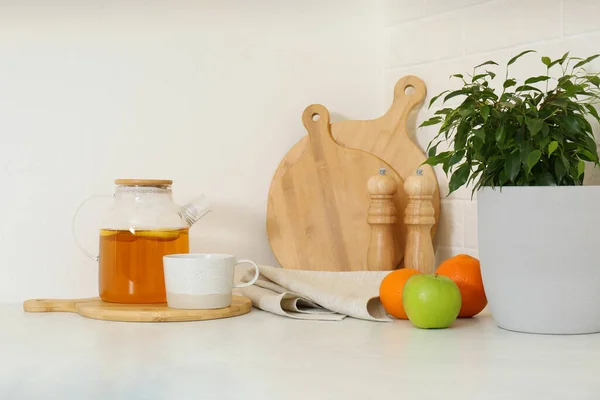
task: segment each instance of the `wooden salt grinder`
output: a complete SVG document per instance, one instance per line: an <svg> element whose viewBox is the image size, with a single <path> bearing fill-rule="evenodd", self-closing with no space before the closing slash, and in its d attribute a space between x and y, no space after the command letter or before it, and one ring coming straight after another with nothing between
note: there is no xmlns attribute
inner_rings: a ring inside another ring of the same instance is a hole
<svg viewBox="0 0 600 400"><path fill-rule="evenodd" d="M367 254L367 269L373 271L383 271L392 270L396 268L400 261L400 253L398 250L395 235L395 224L397 224L397 211L394 204L393 197L397 190L396 180L393 177L385 175L387 169L381 168L378 176L371 177L368 182L368 189L371 200L368 212L367 222L371 225L371 237Z"/></svg>
<svg viewBox="0 0 600 400"><path fill-rule="evenodd" d="M409 199L405 212L405 217L404 222L407 229L407 239L404 260L404 267L415 269L423 273L433 273L435 269L435 260L431 234L431 229L435 221L432 197L435 188L434 184L430 179L423 175L422 170L418 169L415 176L411 176L407 178L404 184L404 189Z"/></svg>

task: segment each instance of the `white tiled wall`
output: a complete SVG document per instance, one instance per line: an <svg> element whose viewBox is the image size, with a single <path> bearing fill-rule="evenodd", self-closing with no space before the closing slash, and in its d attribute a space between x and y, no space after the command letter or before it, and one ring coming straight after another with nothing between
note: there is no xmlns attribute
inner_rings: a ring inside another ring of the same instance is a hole
<svg viewBox="0 0 600 400"><path fill-rule="evenodd" d="M519 61L510 72L518 77L531 76L545 71L539 59L543 55L556 57L570 50L574 56L588 56L599 52L600 34L600 0L405 0L401 1L387 0L384 8L385 34L384 43L389 47L385 60L385 76L386 100L391 99L394 83L401 77L410 73L423 78L428 88L427 105L430 98L444 90L455 87L458 83L448 79L451 74L468 72L477 64L490 59L497 61L502 66L511 57L526 49L536 49L540 53L527 56ZM477 255L477 232L476 197L472 201L470 190L460 190L447 197L447 179L439 168L437 173L442 193L442 214L437 245L437 262L460 252ZM417 141L425 148L435 133L435 126L415 131ZM419 111L418 124L432 115L435 109L429 110L425 106ZM587 183L600 181L598 171L590 171L586 177ZM596 71L600 70L600 62L591 65L590 69Z"/></svg>

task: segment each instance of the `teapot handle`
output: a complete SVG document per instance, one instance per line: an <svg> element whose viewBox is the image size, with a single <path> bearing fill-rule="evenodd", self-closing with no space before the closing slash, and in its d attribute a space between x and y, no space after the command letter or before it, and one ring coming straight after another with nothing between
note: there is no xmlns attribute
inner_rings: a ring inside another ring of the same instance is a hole
<svg viewBox="0 0 600 400"><path fill-rule="evenodd" d="M115 196L103 195L95 195L86 199L80 203L76 210L72 219L71 227L72 229L72 234L76 245L86 256L95 261L98 262L99 258L99 255L95 255L84 248L78 240L75 225L78 215L80 211L83 207L85 205L91 200L99 198L112 198Z"/></svg>

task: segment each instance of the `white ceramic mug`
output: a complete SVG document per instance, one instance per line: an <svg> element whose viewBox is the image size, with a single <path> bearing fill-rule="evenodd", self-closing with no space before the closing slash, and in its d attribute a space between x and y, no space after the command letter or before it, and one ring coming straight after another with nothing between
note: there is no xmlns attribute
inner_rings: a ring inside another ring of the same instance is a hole
<svg viewBox="0 0 600 400"><path fill-rule="evenodd" d="M230 306L232 301L232 289L250 286L255 283L259 276L259 269L257 264L250 260L237 260L235 256L224 254L191 254L179 254L167 255L163 257L165 282L166 286L167 304L170 308L187 309L216 309ZM236 285L233 284L235 267L243 263L251 264L255 270L254 278L248 282Z"/></svg>

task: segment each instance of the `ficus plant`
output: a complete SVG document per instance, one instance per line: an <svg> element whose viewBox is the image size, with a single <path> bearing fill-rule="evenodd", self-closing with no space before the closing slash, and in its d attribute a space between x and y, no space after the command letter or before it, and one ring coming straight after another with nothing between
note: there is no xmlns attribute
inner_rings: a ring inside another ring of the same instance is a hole
<svg viewBox="0 0 600 400"><path fill-rule="evenodd" d="M508 61L501 91L491 85L497 74L490 70L498 66L495 61L487 61L476 66L471 74L455 74L450 78L462 80L462 88L453 91L447 90L432 98L429 104L430 109L439 99L445 103L454 97L463 100L458 106L439 109L433 116L419 126L440 125L438 133L428 146L428 158L424 163L432 165L441 165L445 173L450 176L449 187L450 193L464 185L472 185L473 193L481 187L575 185L582 185L586 161L599 165L599 159L596 145L588 116L600 122L600 117L593 104L600 99L600 78L598 73L591 73L586 70L588 63L600 56L596 54L586 58L570 57L568 52L555 61L545 56L540 59L546 67L546 75L530 77L520 81L509 75L509 67L521 57L536 51L528 49ZM438 152L438 145L445 141L451 150Z"/></svg>

